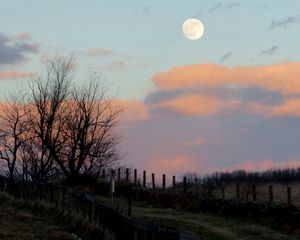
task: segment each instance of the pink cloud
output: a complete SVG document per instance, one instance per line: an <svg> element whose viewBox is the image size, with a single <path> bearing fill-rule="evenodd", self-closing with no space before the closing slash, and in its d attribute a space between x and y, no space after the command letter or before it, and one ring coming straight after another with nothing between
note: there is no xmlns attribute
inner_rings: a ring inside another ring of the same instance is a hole
<svg viewBox="0 0 300 240"><path fill-rule="evenodd" d="M19 78L24 78L28 77L32 75L33 74L29 72L25 72L11 71L0 71L0 79L4 79Z"/></svg>
<svg viewBox="0 0 300 240"><path fill-rule="evenodd" d="M27 32L25 32L15 35L11 35L10 34L9 39L14 40L18 40L22 41L27 40L31 38L31 33Z"/></svg>
<svg viewBox="0 0 300 240"><path fill-rule="evenodd" d="M183 115L196 116L206 116L210 115L224 111L231 110L239 108L241 104L241 100L231 100L223 101L213 96L208 96L189 94L191 95L185 95L181 96L168 100L163 101L153 106L153 108L159 108L168 109L175 112Z"/></svg>
<svg viewBox="0 0 300 240"><path fill-rule="evenodd" d="M215 64L205 64L191 65L175 67L166 72L159 73L153 76L153 80L158 89L163 90L172 90L184 88L190 88L199 86L203 87L207 86L212 87L236 85L242 87L248 87L255 86L271 91L278 91L285 94L294 93L300 93L300 83L299 79L300 73L300 62L291 62L287 63L278 64L263 66L235 67L231 68Z"/></svg>
<svg viewBox="0 0 300 240"><path fill-rule="evenodd" d="M110 56L114 54L114 52L113 51L108 49L94 48L95 49L91 49L83 50L79 51L80 54L88 56Z"/></svg>
<svg viewBox="0 0 300 240"><path fill-rule="evenodd" d="M192 170L190 169L195 169L195 167L191 159L185 156L153 156L147 163L145 166L146 168L155 173L169 173L169 174L173 173L186 172Z"/></svg>
<svg viewBox="0 0 300 240"><path fill-rule="evenodd" d="M135 100L120 100L116 99L114 101L116 105L121 107L123 110L121 114L121 119L126 122L130 122L139 121L146 119L149 117L148 110L147 106L141 101Z"/></svg>
<svg viewBox="0 0 300 240"><path fill-rule="evenodd" d="M293 98L291 99L287 99L283 101L283 102L276 105L269 105L258 103L250 103L247 107L247 112L253 114L269 116L300 116L300 99L298 98Z"/></svg>
<svg viewBox="0 0 300 240"><path fill-rule="evenodd" d="M199 138L200 139L192 140L188 140L181 142L177 142L176 145L183 146L195 146L204 144L207 142L203 139Z"/></svg>

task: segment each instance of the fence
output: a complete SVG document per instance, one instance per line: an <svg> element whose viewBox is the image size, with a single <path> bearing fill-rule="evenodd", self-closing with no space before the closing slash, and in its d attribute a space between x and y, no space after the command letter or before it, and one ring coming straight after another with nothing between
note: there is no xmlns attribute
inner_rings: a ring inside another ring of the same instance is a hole
<svg viewBox="0 0 300 240"><path fill-rule="evenodd" d="M240 201L264 202L273 203L275 202L280 203L285 203L289 205L296 204L294 205L300 206L300 185L294 187L294 192L292 191L292 187L282 185L280 187L267 184L240 183L228 185L220 184L216 186L210 182L204 184L200 184L197 179L189 180L184 175L181 181L176 182L176 176L172 176L171 183L167 188L166 178L166 174L162 174L161 179L161 184L157 184L155 173L151 173L150 182L147 182L147 171L143 170L140 178L138 178L138 173L137 169L128 169L130 168L122 169L118 168L117 171L111 171L113 172L117 172L117 182L121 182L132 183L134 186L149 190L165 192L165 191L177 193L184 193L191 192L208 195L208 197L220 199L234 199ZM112 178L103 169L103 173L102 177L106 182ZM132 172L134 176L130 176Z"/></svg>
<svg viewBox="0 0 300 240"><path fill-rule="evenodd" d="M61 186L48 184L35 184L26 182L12 182L5 178L0 178L0 191L7 194L17 200L23 200L41 204L46 203L59 211L70 212L83 219L88 223L93 224L109 231L112 235L114 239L128 239L136 240L140 239L147 240L197 240L175 229L163 227L158 225L148 224L142 222L131 218L118 212L114 209L99 202L92 196L86 193L81 192L77 192L69 188Z"/></svg>

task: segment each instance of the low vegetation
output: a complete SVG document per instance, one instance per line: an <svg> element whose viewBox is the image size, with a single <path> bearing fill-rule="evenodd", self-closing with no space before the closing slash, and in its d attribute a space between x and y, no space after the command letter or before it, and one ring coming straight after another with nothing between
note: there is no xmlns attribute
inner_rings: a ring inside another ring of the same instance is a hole
<svg viewBox="0 0 300 240"><path fill-rule="evenodd" d="M24 239L29 240L36 240L40 239L47 240L76 240L78 239L75 234L71 232L63 226L59 225L53 215L49 214L42 214L34 209L31 209L21 204L12 201L6 197L0 196L0 240L20 240Z"/></svg>
<svg viewBox="0 0 300 240"><path fill-rule="evenodd" d="M209 240L235 240L239 239L256 240L277 240L281 239L290 240L294 240L299 239L300 231L291 233L289 230L279 229L274 226L270 220L266 219L260 219L260 220L249 217L230 217L219 214L215 214L191 211L157 207L153 206L146 202L134 201L132 203L132 217L136 218L145 222L164 225L169 227L173 227L197 237ZM112 199L107 196L98 196L99 199L105 203L114 207L126 213L128 205L128 199L120 197L114 200L112 205Z"/></svg>

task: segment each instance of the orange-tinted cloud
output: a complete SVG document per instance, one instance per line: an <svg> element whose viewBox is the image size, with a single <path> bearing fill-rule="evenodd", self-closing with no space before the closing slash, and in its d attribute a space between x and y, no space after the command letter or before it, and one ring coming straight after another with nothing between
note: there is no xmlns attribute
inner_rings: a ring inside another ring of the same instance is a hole
<svg viewBox="0 0 300 240"><path fill-rule="evenodd" d="M268 105L257 103L252 103L247 106L247 112L250 113L259 115L274 116L300 116L300 98L291 98L293 99L288 99L283 101L282 103L275 105Z"/></svg>
<svg viewBox="0 0 300 240"><path fill-rule="evenodd" d="M230 110L235 109L239 107L241 103L239 100L234 100L222 101L216 97L210 96L195 95L191 94L192 95L185 95L175 98L168 100L163 101L152 107L168 109L175 112L183 115L196 116L205 116L214 114L220 111L226 110Z"/></svg>
<svg viewBox="0 0 300 240"><path fill-rule="evenodd" d="M148 118L148 110L146 106L143 102L136 100L114 100L115 103L123 109L123 111L121 115L121 119L127 122L138 121Z"/></svg>
<svg viewBox="0 0 300 240"><path fill-rule="evenodd" d="M183 146L195 146L204 144L207 142L204 139L200 138L199 139L193 140L188 140L181 142L177 142L176 145Z"/></svg>
<svg viewBox="0 0 300 240"><path fill-rule="evenodd" d="M11 35L10 34L9 39L14 40L20 40L22 41L27 40L31 38L31 33L27 32L25 32L15 35Z"/></svg>
<svg viewBox="0 0 300 240"><path fill-rule="evenodd" d="M114 54L114 52L113 51L108 49L95 48L93 49L89 49L80 51L79 53L83 55L90 56L110 56Z"/></svg>
<svg viewBox="0 0 300 240"><path fill-rule="evenodd" d="M300 93L300 83L299 79L300 73L300 62L291 62L287 63L277 64L265 66L235 67L231 68L215 64L203 64L174 67L167 72L159 73L153 76L153 80L158 89L163 90L171 90L201 86L206 86L213 87L231 85L237 85L241 87L249 87L253 86L262 88L271 91L278 91L286 94L291 93Z"/></svg>
<svg viewBox="0 0 300 240"><path fill-rule="evenodd" d="M147 162L146 169L148 169L154 172L158 172L159 174L162 170L163 171L170 173L185 172L190 171L190 170L195 168L194 164L192 162L188 157L184 156L172 156L174 157L168 156L156 156L151 159Z"/></svg>
<svg viewBox="0 0 300 240"><path fill-rule="evenodd" d="M218 101L215 97L208 96L186 95L184 96L180 96L180 97L169 100L164 101L158 104L157 107L166 108L168 108L178 113L185 115L208 115L212 114L216 112L219 106L218 105Z"/></svg>
<svg viewBox="0 0 300 240"><path fill-rule="evenodd" d="M3 79L19 78L24 78L28 77L32 75L32 73L26 72L10 71L3 71L1 72L0 70L0 80Z"/></svg>

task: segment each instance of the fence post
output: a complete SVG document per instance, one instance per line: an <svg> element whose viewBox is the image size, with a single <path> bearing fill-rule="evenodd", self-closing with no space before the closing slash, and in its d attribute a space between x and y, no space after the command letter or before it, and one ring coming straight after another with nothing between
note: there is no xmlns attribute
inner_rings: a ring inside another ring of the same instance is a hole
<svg viewBox="0 0 300 240"><path fill-rule="evenodd" d="M225 187L223 181L221 184L221 197L224 201L225 197Z"/></svg>
<svg viewBox="0 0 300 240"><path fill-rule="evenodd" d="M176 185L176 180L174 175L172 178L172 184L174 190Z"/></svg>
<svg viewBox="0 0 300 240"><path fill-rule="evenodd" d="M126 168L126 183L129 183L129 168Z"/></svg>
<svg viewBox="0 0 300 240"><path fill-rule="evenodd" d="M134 169L134 184L136 187L137 183L137 169Z"/></svg>
<svg viewBox="0 0 300 240"><path fill-rule="evenodd" d="M143 173L143 188L146 188L146 170L144 170Z"/></svg>
<svg viewBox="0 0 300 240"><path fill-rule="evenodd" d="M291 204L291 187L287 187L287 203L289 207Z"/></svg>
<svg viewBox="0 0 300 240"><path fill-rule="evenodd" d="M165 191L166 185L166 176L164 173L162 176L162 183L163 191Z"/></svg>
<svg viewBox="0 0 300 240"><path fill-rule="evenodd" d="M102 171L102 178L105 183L106 180L106 173L104 168Z"/></svg>
<svg viewBox="0 0 300 240"><path fill-rule="evenodd" d="M50 199L51 205L53 203L54 199L53 189L52 185L49 186L50 190L49 188L50 192Z"/></svg>
<svg viewBox="0 0 300 240"><path fill-rule="evenodd" d="M210 179L208 182L208 196L211 197L212 197L212 182Z"/></svg>
<svg viewBox="0 0 300 240"><path fill-rule="evenodd" d="M183 192L186 193L187 191L187 187L186 176L184 176L183 179Z"/></svg>
<svg viewBox="0 0 300 240"><path fill-rule="evenodd" d="M240 200L240 186L238 182L236 185L236 196L237 200Z"/></svg>
<svg viewBox="0 0 300 240"><path fill-rule="evenodd" d="M155 189L155 175L156 174L152 173L152 189Z"/></svg>
<svg viewBox="0 0 300 240"><path fill-rule="evenodd" d="M117 172L118 176L118 181L120 184L121 180L121 170L122 169L118 168L118 174Z"/></svg>
<svg viewBox="0 0 300 240"><path fill-rule="evenodd" d="M56 208L59 208L59 203L60 193L60 189L56 187L56 200L55 204Z"/></svg>
<svg viewBox="0 0 300 240"><path fill-rule="evenodd" d="M272 185L269 185L269 201L272 205L273 201L273 189Z"/></svg>
<svg viewBox="0 0 300 240"><path fill-rule="evenodd" d="M252 190L253 202L257 201L256 200L256 195L257 197L256 192L256 186L254 183L252 186Z"/></svg>
<svg viewBox="0 0 300 240"><path fill-rule="evenodd" d="M132 186L133 185L129 184L128 195L128 215L130 218L131 214L131 207L132 203L131 205L132 197Z"/></svg>
<svg viewBox="0 0 300 240"><path fill-rule="evenodd" d="M65 208L65 188L63 188L62 195L62 209L64 212Z"/></svg>

